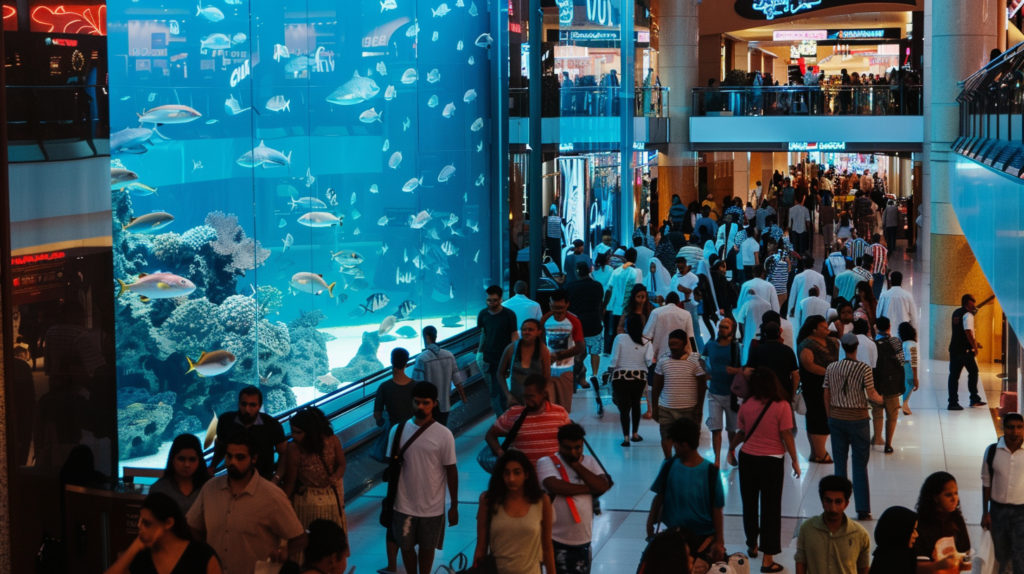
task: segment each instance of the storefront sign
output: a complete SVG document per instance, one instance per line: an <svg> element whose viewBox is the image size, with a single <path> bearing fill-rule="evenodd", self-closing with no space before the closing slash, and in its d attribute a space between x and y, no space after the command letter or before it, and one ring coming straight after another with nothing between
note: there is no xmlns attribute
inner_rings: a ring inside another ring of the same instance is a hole
<svg viewBox="0 0 1024 574"><path fill-rule="evenodd" d="M900 28L878 28L876 29L850 29L828 30L828 39L833 40L863 40L886 39L897 39L901 38L901 32Z"/></svg>
<svg viewBox="0 0 1024 574"><path fill-rule="evenodd" d="M596 42L619 41L620 37L619 31L587 30L573 30L568 32L567 40L570 42Z"/></svg>
<svg viewBox="0 0 1024 574"><path fill-rule="evenodd" d="M800 44L791 46L790 49L790 53L791 59L798 59L804 57L816 57L817 53L817 42L812 40L805 40L800 42Z"/></svg>
<svg viewBox="0 0 1024 574"><path fill-rule="evenodd" d="M745 18L753 20L770 20L800 15L811 12L831 8L873 3L877 3L877 0L736 0L734 7L736 13ZM886 3L916 6L916 0L886 0Z"/></svg>
<svg viewBox="0 0 1024 574"><path fill-rule="evenodd" d="M602 47L613 47L622 39L619 30L560 30L554 31L548 30L548 41L557 41L564 44L569 43L581 46ZM634 44L639 45L648 45L650 38L650 32L639 32L634 32ZM558 32L557 39L553 33Z"/></svg>
<svg viewBox="0 0 1024 574"><path fill-rule="evenodd" d="M789 142L788 151L845 151L846 147L846 142Z"/></svg>
<svg viewBox="0 0 1024 574"><path fill-rule="evenodd" d="M824 40L828 38L828 34L827 30L777 30L773 32L773 41L785 41Z"/></svg>

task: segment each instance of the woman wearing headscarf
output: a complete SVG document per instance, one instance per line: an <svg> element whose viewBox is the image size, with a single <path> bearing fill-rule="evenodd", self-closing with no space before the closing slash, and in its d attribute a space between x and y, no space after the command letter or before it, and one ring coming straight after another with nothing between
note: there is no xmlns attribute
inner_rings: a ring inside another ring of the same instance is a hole
<svg viewBox="0 0 1024 574"><path fill-rule="evenodd" d="M660 260L655 257L650 259L650 267L643 283L647 290L651 301L661 305L665 297L671 291L671 275Z"/></svg>
<svg viewBox="0 0 1024 574"><path fill-rule="evenodd" d="M874 538L877 545L874 551L869 574L915 574L917 567L917 557L913 547L918 536L917 531L918 516L913 510L900 506L893 506L884 511L876 525Z"/></svg>

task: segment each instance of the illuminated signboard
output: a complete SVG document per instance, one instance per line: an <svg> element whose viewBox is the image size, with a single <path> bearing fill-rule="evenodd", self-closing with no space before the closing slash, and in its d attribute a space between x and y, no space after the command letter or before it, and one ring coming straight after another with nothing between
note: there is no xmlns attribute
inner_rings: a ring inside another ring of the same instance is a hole
<svg viewBox="0 0 1024 574"><path fill-rule="evenodd" d="M52 252L37 254L32 254L21 256L11 258L11 265L14 267L49 261L62 260L66 258L65 252L59 251Z"/></svg>
<svg viewBox="0 0 1024 574"><path fill-rule="evenodd" d="M877 0L736 0L734 7L736 13L745 18L753 20L773 20L777 18L785 18L825 9L863 4L877 3ZM890 4L901 4L911 6L916 6L916 0L885 0Z"/></svg>
<svg viewBox="0 0 1024 574"><path fill-rule="evenodd" d="M845 151L846 147L846 142L789 142L788 150L791 151Z"/></svg>
<svg viewBox="0 0 1024 574"><path fill-rule="evenodd" d="M897 39L901 38L901 28L878 28L876 29L850 29L828 30L828 39L833 40L866 40L889 39Z"/></svg>
<svg viewBox="0 0 1024 574"><path fill-rule="evenodd" d="M828 30L777 30L773 32L773 41L794 41L815 40L813 41L826 40L828 37Z"/></svg>

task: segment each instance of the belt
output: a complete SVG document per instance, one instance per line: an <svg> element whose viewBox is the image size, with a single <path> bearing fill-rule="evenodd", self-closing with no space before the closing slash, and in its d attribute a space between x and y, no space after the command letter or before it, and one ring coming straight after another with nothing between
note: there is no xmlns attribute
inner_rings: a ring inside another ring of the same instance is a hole
<svg viewBox="0 0 1024 574"><path fill-rule="evenodd" d="M991 505L994 507L998 506L1007 509L1024 510L1024 504L1011 504L1001 503L994 500L990 500Z"/></svg>

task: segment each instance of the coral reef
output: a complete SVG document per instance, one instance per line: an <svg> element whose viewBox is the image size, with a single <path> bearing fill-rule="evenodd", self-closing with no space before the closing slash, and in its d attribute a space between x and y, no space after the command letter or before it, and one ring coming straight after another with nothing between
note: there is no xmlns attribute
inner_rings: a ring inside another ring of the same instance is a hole
<svg viewBox="0 0 1024 574"><path fill-rule="evenodd" d="M209 243L216 253L223 256L230 256L231 260L225 267L226 271L244 274L246 270L252 270L263 264L272 252L262 248L259 242L247 236L244 230L238 223L238 217L232 214L227 215L219 211L207 214L206 225L216 230L216 239Z"/></svg>
<svg viewBox="0 0 1024 574"><path fill-rule="evenodd" d="M173 416L173 410L171 406L163 404L154 404L132 403L125 408L117 410L118 420L118 447L120 459L136 457L156 452L164 439L163 433L168 426Z"/></svg>
<svg viewBox="0 0 1024 574"><path fill-rule="evenodd" d="M313 386L316 377L328 372L329 364L326 347L328 336L315 328L326 316L319 310L310 312L300 311L300 316L292 321L287 327L290 345L290 353L278 355L277 359L271 359L266 372L279 372L283 374L282 382L292 387L306 387Z"/></svg>
<svg viewBox="0 0 1024 574"><path fill-rule="evenodd" d="M377 355L380 341L380 337L376 331L367 331L362 334L362 342L354 358L344 367L331 369L331 374L342 382L353 382L383 369L383 364L378 360Z"/></svg>

